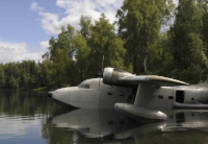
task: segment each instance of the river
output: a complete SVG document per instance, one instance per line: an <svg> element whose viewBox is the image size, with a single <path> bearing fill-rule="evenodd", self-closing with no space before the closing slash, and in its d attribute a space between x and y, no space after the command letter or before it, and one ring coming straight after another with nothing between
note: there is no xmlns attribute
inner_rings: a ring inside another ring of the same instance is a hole
<svg viewBox="0 0 208 144"><path fill-rule="evenodd" d="M174 111L175 115L167 121L146 123L147 121L122 113L107 109L103 110L95 110L80 109L71 111L62 110L49 98L48 98L44 92L38 92L8 91L1 91L0 98L0 144L89 144L93 143L132 144L200 144L208 144L208 111L194 110Z"/></svg>

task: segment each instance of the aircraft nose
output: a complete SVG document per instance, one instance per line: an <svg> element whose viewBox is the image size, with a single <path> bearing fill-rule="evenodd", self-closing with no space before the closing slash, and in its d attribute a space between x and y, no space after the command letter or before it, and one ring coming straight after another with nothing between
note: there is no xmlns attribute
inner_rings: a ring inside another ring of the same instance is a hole
<svg viewBox="0 0 208 144"><path fill-rule="evenodd" d="M47 95L49 98L53 98L53 92L51 91L50 92L49 91Z"/></svg>

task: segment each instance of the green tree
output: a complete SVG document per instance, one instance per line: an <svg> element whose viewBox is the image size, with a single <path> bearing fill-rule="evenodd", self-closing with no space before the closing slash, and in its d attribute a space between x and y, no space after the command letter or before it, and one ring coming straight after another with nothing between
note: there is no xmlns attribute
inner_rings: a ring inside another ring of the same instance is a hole
<svg viewBox="0 0 208 144"><path fill-rule="evenodd" d="M80 34L77 34L77 36L75 36L74 41L74 45L76 50L75 51L75 57L76 61L75 59L76 68L78 72L79 77L81 78L80 81L86 79L90 70L89 65L89 60L88 62L90 52L91 50L88 45L85 37Z"/></svg>
<svg viewBox="0 0 208 144"><path fill-rule="evenodd" d="M72 64L72 60L74 56L74 45L73 43L75 32L74 28L69 25L68 26L66 31L64 27L62 27L62 32L58 35L58 39L55 39L52 37L49 42L49 52L43 55L43 59L44 58L51 60L52 64L52 69L48 70L47 71L49 77L48 80L50 79L50 80L54 79L53 81L53 85L58 85L56 86L60 87L67 84L70 80L70 78L69 76L72 72L70 68ZM72 77L71 77L72 79L74 78Z"/></svg>
<svg viewBox="0 0 208 144"><path fill-rule="evenodd" d="M102 14L99 20L94 23L96 24L92 26L91 31L91 36L89 40L89 45L91 49L91 51L90 55L91 61L90 60L91 65L90 66L92 71L97 72L101 71L104 67L109 66L115 66L118 68L128 69L124 66L123 58L125 54L125 50L123 46L124 43L122 39L118 38L115 33L115 30L114 25L109 23L104 14ZM118 62L113 62L116 60Z"/></svg>
<svg viewBox="0 0 208 144"><path fill-rule="evenodd" d="M202 26L203 24L202 28L201 33L204 46L206 50L206 54L208 57L208 1L206 0L198 0L198 4L201 9L203 14L202 15Z"/></svg>
<svg viewBox="0 0 208 144"><path fill-rule="evenodd" d="M133 67L133 72L136 73L148 72L148 67L147 69L148 61L155 61L150 58L155 58L154 55L158 55L159 50L158 49L159 38L161 27L164 24L169 20L173 6L172 0L147 0L149 1L143 0L125 0L121 8L117 12L118 21L117 23L119 27L119 36L121 36L125 42L125 47L127 50L126 64L128 65L132 63Z"/></svg>
<svg viewBox="0 0 208 144"><path fill-rule="evenodd" d="M9 84L10 88L14 89L19 88L19 85L17 79L15 79L12 75L9 80Z"/></svg>
<svg viewBox="0 0 208 144"><path fill-rule="evenodd" d="M54 73L53 71L55 70L54 67L54 63L52 61L48 60L44 60L41 65L42 75L41 77L43 81L43 84L48 87L56 85L55 84L55 79L53 79Z"/></svg>
<svg viewBox="0 0 208 144"><path fill-rule="evenodd" d="M114 67L130 71L132 71L132 70L131 66L125 67L124 64L124 59L126 52L126 51L123 46L124 46L124 41L120 38L116 38L112 41L111 42L111 43L108 49L109 53L109 65L112 67Z"/></svg>
<svg viewBox="0 0 208 144"><path fill-rule="evenodd" d="M203 26L203 21L204 11L200 4L197 0L179 0L179 4L176 10L176 16L175 21L173 25L170 30L171 35L172 39L172 50L175 66L176 68L173 74L174 75L179 78L183 80L188 81L192 83L196 83L200 81L201 80L205 80L204 77L205 77L203 73L205 72L208 67L208 60L206 54L206 50L203 41L203 36L202 32Z"/></svg>
<svg viewBox="0 0 208 144"><path fill-rule="evenodd" d="M80 20L80 24L81 28L80 32L82 35L83 36L87 39L89 39L91 35L91 26L92 28L91 18L86 16L81 16Z"/></svg>
<svg viewBox="0 0 208 144"><path fill-rule="evenodd" d="M5 85L5 76L3 66L4 65L0 64L0 88L3 88Z"/></svg>

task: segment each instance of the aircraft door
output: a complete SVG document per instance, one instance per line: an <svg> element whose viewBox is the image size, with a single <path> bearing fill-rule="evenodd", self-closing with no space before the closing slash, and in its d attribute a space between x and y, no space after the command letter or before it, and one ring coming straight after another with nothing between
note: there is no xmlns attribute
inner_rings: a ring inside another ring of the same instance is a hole
<svg viewBox="0 0 208 144"><path fill-rule="evenodd" d="M137 91L137 87L133 87L132 89L132 93L128 95L127 99L127 103L134 104Z"/></svg>
<svg viewBox="0 0 208 144"><path fill-rule="evenodd" d="M176 100L175 98L176 102L180 103L184 103L184 98L185 100L184 95L184 91L180 90L177 90L176 93Z"/></svg>

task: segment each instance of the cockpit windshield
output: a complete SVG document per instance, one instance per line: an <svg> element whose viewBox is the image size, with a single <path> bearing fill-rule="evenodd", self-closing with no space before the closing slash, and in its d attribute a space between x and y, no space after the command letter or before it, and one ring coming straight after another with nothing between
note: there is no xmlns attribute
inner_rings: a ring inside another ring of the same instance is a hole
<svg viewBox="0 0 208 144"><path fill-rule="evenodd" d="M98 78L92 78L94 79L89 79L82 82L78 85L78 88L91 89L98 89L100 86L100 82L102 82L102 79Z"/></svg>
<svg viewBox="0 0 208 144"><path fill-rule="evenodd" d="M83 82L79 84L78 87L81 88L90 89L90 85L86 83Z"/></svg>

